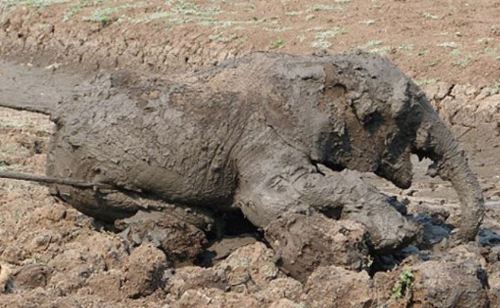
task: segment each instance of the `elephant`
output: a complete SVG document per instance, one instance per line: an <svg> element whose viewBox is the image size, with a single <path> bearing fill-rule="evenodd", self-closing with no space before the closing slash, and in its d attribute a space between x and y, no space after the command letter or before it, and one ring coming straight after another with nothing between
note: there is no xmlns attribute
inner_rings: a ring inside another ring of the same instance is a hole
<svg viewBox="0 0 500 308"><path fill-rule="evenodd" d="M390 251L414 241L419 229L399 211L395 201L363 181L355 171L376 173L404 190L412 184L412 154L431 159L430 172L452 183L461 201L461 223L452 235L455 241L474 240L484 214L484 202L480 186L456 140L417 85L385 57L370 53L356 51L337 55L292 55L279 53L257 52L194 72L142 79L126 72L105 73L75 88L72 95L60 103L39 111L49 114L56 125L48 153L47 176L76 179L95 184L94 189L58 184L51 185L52 193L86 214L111 222L129 217L142 210L172 210L203 231L213 227L214 217L239 210L254 226L264 229L287 213L320 214L329 219L348 219L362 223L369 235L371 248L376 251ZM37 111L34 103L28 110Z"/></svg>

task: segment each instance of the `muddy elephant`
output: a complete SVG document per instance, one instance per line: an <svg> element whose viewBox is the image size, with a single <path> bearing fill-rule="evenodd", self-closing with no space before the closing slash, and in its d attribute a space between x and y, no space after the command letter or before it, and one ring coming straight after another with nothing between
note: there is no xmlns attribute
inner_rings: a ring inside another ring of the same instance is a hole
<svg viewBox="0 0 500 308"><path fill-rule="evenodd" d="M431 172L453 184L461 203L461 222L453 237L463 241L473 240L483 216L483 199L480 187L456 141L418 86L387 59L373 54L355 52L341 55L303 56L269 53L256 53L193 73L155 78L136 78L125 73L104 74L77 88L71 97L47 111L57 126L48 155L47 174L54 177L77 179L97 184L92 190L64 185L53 185L53 193L88 215L111 221L131 216L139 210L179 209L190 222L201 229L208 229L213 217L222 213L240 210L253 225L264 228L286 213L320 213L332 219L351 219L362 223L368 231L373 249L380 251L395 249L411 241L418 229L396 209L394 201L360 179L352 170L375 173L402 188L410 187L412 179L411 154L432 159Z"/></svg>

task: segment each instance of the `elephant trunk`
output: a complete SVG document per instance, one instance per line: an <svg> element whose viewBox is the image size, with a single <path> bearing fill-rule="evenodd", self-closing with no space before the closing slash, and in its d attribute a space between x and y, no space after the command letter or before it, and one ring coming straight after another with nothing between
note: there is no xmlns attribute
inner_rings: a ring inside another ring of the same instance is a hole
<svg viewBox="0 0 500 308"><path fill-rule="evenodd" d="M415 154L430 158L433 162L429 168L429 176L439 175L444 180L451 182L457 194L461 204L461 220L458 231L454 236L456 240L463 241L467 241L474 240L484 215L484 201L481 188L475 176L469 167L467 160L463 151L459 149L458 143L453 136L451 132L435 113L433 113L425 119L417 132L417 136L415 144Z"/></svg>

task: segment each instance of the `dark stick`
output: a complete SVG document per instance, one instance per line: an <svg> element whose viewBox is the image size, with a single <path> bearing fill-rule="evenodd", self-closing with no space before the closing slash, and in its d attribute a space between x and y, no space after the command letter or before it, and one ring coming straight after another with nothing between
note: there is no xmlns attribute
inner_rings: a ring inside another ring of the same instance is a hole
<svg viewBox="0 0 500 308"><path fill-rule="evenodd" d="M0 171L0 178L3 178L17 180L37 182L40 183L65 185L82 188L93 188L95 187L109 189L113 189L112 186L100 183L94 183L78 180L66 178L59 178L40 175L36 175L24 173L4 171Z"/></svg>

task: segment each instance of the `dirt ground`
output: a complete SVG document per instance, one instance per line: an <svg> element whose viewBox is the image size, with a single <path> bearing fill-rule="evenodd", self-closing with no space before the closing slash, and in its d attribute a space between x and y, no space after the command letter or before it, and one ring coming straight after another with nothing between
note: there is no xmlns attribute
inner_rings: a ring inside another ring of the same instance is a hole
<svg viewBox="0 0 500 308"><path fill-rule="evenodd" d="M30 0L24 1L0 0L0 97L13 102L36 98L41 104L59 99L86 76L102 69L129 69L139 74L164 73L195 69L255 50L269 50L302 54L327 50L332 53L358 48L387 55L420 84L467 151L473 171L477 174L486 199L486 215L477 242L459 246L449 251L406 250L397 255L381 256L371 273L350 271L340 267L319 267L305 282L292 279L279 269L273 251L250 235L226 239L207 248L217 259L212 267L190 265L175 269L155 243L136 243L107 225L86 216L50 196L46 187L25 182L0 180L0 307L392 307L500 307L500 22L500 2L491 0L453 1L336 0L332 1L224 1ZM428 162L415 162L415 181L411 188L403 191L369 173L362 176L384 191L407 203L408 210L425 226L429 243L433 244L447 234L446 224L456 224L459 214L457 197L448 183L424 175ZM0 108L0 169L44 174L48 138L55 127L46 116Z"/></svg>
<svg viewBox="0 0 500 308"><path fill-rule="evenodd" d="M201 65L207 65L254 50L273 50L301 54L326 49L334 53L357 48L387 55L412 77L422 84L432 84L438 81L463 84L470 83L477 86L494 85L498 88L500 81L500 26L498 18L500 3L492 0L462 1L401 1L389 0L357 1L353 0L315 1L282 0L278 1L165 0L142 1L118 0L3 0L0 4L5 12L0 20L0 52L18 59L22 54L28 62L37 62L55 66L85 63L80 69L93 69L103 67L124 67L165 73L177 69L183 70Z"/></svg>

